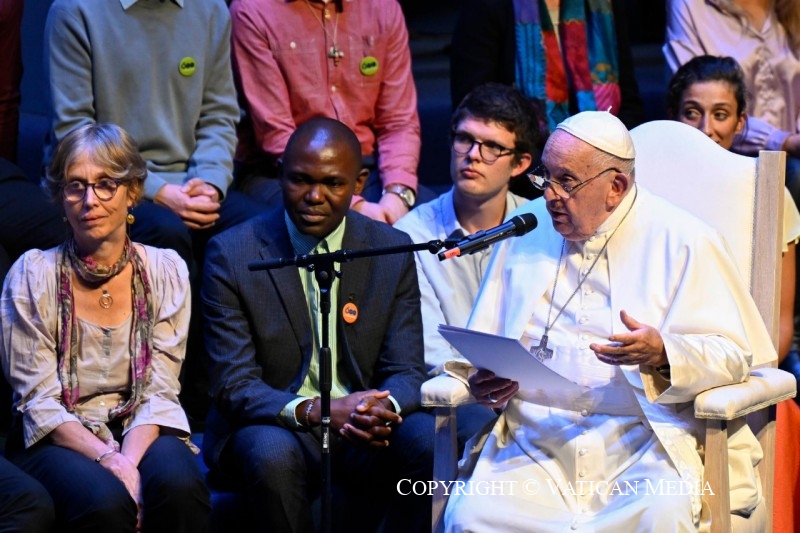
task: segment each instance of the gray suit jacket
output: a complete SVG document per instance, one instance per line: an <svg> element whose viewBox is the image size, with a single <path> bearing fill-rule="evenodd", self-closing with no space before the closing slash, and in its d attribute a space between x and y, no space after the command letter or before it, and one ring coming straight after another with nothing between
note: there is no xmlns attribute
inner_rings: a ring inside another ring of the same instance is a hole
<svg viewBox="0 0 800 533"><path fill-rule="evenodd" d="M294 399L308 371L314 344L308 307L297 268L293 266L251 273L246 266L253 261L295 256L281 208L250 220L218 235L210 241L207 249L202 292L206 345L210 358L210 391L212 402L204 439L212 439L204 445L209 463L215 464L227 438L238 428L256 424L280 424L278 417L284 406ZM419 291L413 253L358 259L342 264L338 300L332 304L332 312L341 317L343 305L350 301L358 307L358 319L351 324L338 320L338 367L334 370L352 391L370 389L389 390L405 414L419 407L421 384L425 377ZM406 244L411 241L406 234L351 211L348 215L342 249L356 250Z"/></svg>

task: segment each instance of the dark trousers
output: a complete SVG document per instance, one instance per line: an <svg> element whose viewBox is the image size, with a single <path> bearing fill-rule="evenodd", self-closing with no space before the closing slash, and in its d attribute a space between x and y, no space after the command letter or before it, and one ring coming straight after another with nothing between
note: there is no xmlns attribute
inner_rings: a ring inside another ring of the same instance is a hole
<svg viewBox="0 0 800 533"><path fill-rule="evenodd" d="M332 434L331 458L334 489L332 531L375 532L383 519L383 531L411 532L428 530L430 526L431 500L429 496L401 495L397 489L399 480L423 481L431 480L432 473L434 418L428 412L418 411L403 417L403 423L396 428L387 448L375 448L352 444ZM297 432L278 426L259 425L242 428L232 435L223 452L219 467L243 489L258 531L283 532L311 532L315 530L311 509L313 499L320 493L320 451L319 432Z"/></svg>
<svg viewBox="0 0 800 533"><path fill-rule="evenodd" d="M53 525L54 515L53 503L47 491L41 484L0 455L0 533L48 533Z"/></svg>
<svg viewBox="0 0 800 533"><path fill-rule="evenodd" d="M98 463L73 451L44 441L12 457L15 463L41 483L48 491L55 505L57 531L106 532L136 532L137 506L120 480ZM182 441L172 436L160 436L146 451L139 465L141 479L143 506L142 530L172 533L208 531L209 493L195 456Z"/></svg>

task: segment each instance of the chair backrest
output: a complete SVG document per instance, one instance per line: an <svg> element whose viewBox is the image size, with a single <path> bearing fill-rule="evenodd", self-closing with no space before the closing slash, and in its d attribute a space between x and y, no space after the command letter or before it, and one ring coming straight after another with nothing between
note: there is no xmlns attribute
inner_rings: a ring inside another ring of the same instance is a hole
<svg viewBox="0 0 800 533"><path fill-rule="evenodd" d="M720 231L728 243L732 256L756 303L777 349L778 344L784 180L785 172L785 152L761 151L758 158L740 156L723 149L699 130L675 121L654 121L638 127L631 131L636 151L636 180L645 187L695 215ZM710 509L712 531L731 531L727 448L728 424L734 431L744 420L739 419L729 422L722 420L707 420L706 443L707 453L704 478L714 480L715 486L724 487L720 494L704 497ZM772 531L772 501L775 460L774 453L775 407L752 412L747 421L758 438L764 452L764 458L759 465L767 519L764 525L754 519L751 530Z"/></svg>
<svg viewBox="0 0 800 533"><path fill-rule="evenodd" d="M758 158L737 155L721 147L699 130L677 121L652 121L631 130L636 152L636 180L649 190L690 212L717 229L727 241L734 260L748 286L777 347L781 249L785 163L785 152L761 152Z"/></svg>

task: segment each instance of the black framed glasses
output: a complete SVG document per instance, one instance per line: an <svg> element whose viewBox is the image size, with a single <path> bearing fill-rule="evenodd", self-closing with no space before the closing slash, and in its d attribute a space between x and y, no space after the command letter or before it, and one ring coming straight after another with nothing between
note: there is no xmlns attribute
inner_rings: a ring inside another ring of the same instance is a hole
<svg viewBox="0 0 800 533"><path fill-rule="evenodd" d="M112 199L122 182L120 179L106 178L102 178L93 183L77 180L71 181L64 185L63 190L63 194L65 199L70 202L79 202L85 199L87 189L91 188L98 199L102 201L108 201Z"/></svg>
<svg viewBox="0 0 800 533"><path fill-rule="evenodd" d="M488 164L493 164L501 157L515 154L516 150L505 147L491 141L480 142L475 139L469 134L458 132L452 132L452 148L458 154L463 156L468 154L472 150L473 146L477 144L479 148L479 153L484 162Z"/></svg>
<svg viewBox="0 0 800 533"><path fill-rule="evenodd" d="M539 165L537 168L527 174L528 177L534 187L543 191L550 187L556 195L563 199L569 199L571 195L577 190L593 180L610 171L621 173L619 169L613 167L605 169L596 175L583 181L572 178L568 180L556 180L552 178L548 169L543 165Z"/></svg>

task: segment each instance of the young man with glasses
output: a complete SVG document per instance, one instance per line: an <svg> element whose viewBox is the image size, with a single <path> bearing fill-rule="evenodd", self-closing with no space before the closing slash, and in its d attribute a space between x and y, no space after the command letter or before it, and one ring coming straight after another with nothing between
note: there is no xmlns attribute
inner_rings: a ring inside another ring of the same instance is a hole
<svg viewBox="0 0 800 533"><path fill-rule="evenodd" d="M475 88L459 105L452 118L451 173L453 187L435 200L417 207L394 226L409 234L416 243L437 239L460 239L475 232L492 228L502 223L508 214L527 200L509 191L509 182L526 171L536 157L539 140L538 119L531 103L514 88L498 84L487 84ZM416 252L417 268L421 292L426 364L431 372L438 373L445 361L462 358L437 331L439 323L463 327L467 321L491 252L491 247L484 250L441 263L435 255L426 251ZM470 411L469 416L459 416L459 440L460 444L493 417L493 412L480 406L471 405L458 408Z"/></svg>

